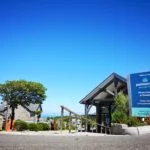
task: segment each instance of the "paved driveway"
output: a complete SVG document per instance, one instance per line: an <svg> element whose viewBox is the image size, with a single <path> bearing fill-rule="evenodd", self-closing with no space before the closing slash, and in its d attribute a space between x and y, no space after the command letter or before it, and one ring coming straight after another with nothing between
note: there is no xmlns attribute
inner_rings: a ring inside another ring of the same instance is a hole
<svg viewBox="0 0 150 150"><path fill-rule="evenodd" d="M132 136L57 136L31 135L0 135L0 150L150 150L150 134L146 134L148 135Z"/></svg>

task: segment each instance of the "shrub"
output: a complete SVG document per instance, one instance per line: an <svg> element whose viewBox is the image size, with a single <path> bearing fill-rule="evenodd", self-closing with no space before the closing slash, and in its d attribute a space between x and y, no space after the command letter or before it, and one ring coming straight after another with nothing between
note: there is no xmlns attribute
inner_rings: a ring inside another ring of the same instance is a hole
<svg viewBox="0 0 150 150"><path fill-rule="evenodd" d="M117 123L127 123L128 117L124 112L120 111L115 111L112 115L112 122Z"/></svg>
<svg viewBox="0 0 150 150"><path fill-rule="evenodd" d="M24 121L20 120L16 120L15 125L16 130L19 131L23 131L28 129L28 124Z"/></svg>
<svg viewBox="0 0 150 150"><path fill-rule="evenodd" d="M147 117L145 120L148 125L150 125L150 117Z"/></svg>
<svg viewBox="0 0 150 150"><path fill-rule="evenodd" d="M137 126L141 125L137 118L135 117L129 117L127 122L128 126L131 126L129 127L133 126Z"/></svg>
<svg viewBox="0 0 150 150"><path fill-rule="evenodd" d="M37 124L33 123L29 123L28 125L28 129L31 131L38 131L38 127Z"/></svg>
<svg viewBox="0 0 150 150"><path fill-rule="evenodd" d="M43 131L43 125L41 123L37 123L37 130L39 131Z"/></svg>
<svg viewBox="0 0 150 150"><path fill-rule="evenodd" d="M115 123L123 123L127 124L129 116L129 100L127 95L124 95L121 91L116 98L115 101L115 106L114 104L115 108L115 112L113 112L112 117L112 121Z"/></svg>
<svg viewBox="0 0 150 150"><path fill-rule="evenodd" d="M124 95L121 91L117 96L115 100L115 106L117 111L121 111L125 113L127 115L129 115L129 99L127 95Z"/></svg>
<svg viewBox="0 0 150 150"><path fill-rule="evenodd" d="M43 127L44 132L45 131L50 129L48 124L46 123L42 123Z"/></svg>
<svg viewBox="0 0 150 150"><path fill-rule="evenodd" d="M46 123L37 123L37 127L39 131L44 131L49 130L49 125Z"/></svg>

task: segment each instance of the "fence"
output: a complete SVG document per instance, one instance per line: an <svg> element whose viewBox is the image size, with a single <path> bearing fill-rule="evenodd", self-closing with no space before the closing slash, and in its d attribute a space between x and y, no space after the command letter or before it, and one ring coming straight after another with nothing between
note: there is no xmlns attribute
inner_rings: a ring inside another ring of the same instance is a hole
<svg viewBox="0 0 150 150"><path fill-rule="evenodd" d="M78 114L72 111L66 107L61 105L60 108L61 106L61 123L60 125L61 129L62 132L63 128L63 122L64 110L68 112L69 112L69 119L70 117L69 122L69 134L71 131L71 115L75 115L73 116L77 119L84 120L86 123L91 125L92 127L92 133L93 131L93 127L96 126L98 127L99 125L100 129L100 133L111 134L111 130L110 127L102 125L103 124L99 124L92 120L85 117L81 116ZM82 133L82 128L81 131ZM97 130L96 131L97 133Z"/></svg>

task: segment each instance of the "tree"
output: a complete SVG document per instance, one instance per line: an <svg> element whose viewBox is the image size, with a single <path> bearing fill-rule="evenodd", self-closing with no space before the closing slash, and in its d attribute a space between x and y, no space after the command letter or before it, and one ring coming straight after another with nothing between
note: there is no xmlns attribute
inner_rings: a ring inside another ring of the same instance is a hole
<svg viewBox="0 0 150 150"><path fill-rule="evenodd" d="M37 115L37 121L38 123L41 116L42 111L39 110L34 113Z"/></svg>
<svg viewBox="0 0 150 150"><path fill-rule="evenodd" d="M2 96L2 100L7 102L7 104L11 109L11 130L12 128L12 123L15 117L15 110L18 106L19 105L23 105L21 106L27 105L27 107L30 103L41 104L42 104L46 97L45 90L46 92L46 88L40 83L30 81L22 80L15 80L13 81L7 81L3 84L0 84L0 95Z"/></svg>
<svg viewBox="0 0 150 150"><path fill-rule="evenodd" d="M115 101L116 111L121 111L127 115L129 115L129 99L128 95L126 95L121 92L117 95L117 96Z"/></svg>
<svg viewBox="0 0 150 150"><path fill-rule="evenodd" d="M112 114L112 118L113 122L120 123L126 123L128 119L129 115L129 99L127 95L124 95L121 91L117 96L115 100L115 110Z"/></svg>
<svg viewBox="0 0 150 150"><path fill-rule="evenodd" d="M112 115L112 118L113 122L118 123L124 123L129 125L127 126L136 126L140 125L140 121L137 117L133 117L129 115L129 98L126 94L125 96L121 91L117 96L115 102L115 110Z"/></svg>

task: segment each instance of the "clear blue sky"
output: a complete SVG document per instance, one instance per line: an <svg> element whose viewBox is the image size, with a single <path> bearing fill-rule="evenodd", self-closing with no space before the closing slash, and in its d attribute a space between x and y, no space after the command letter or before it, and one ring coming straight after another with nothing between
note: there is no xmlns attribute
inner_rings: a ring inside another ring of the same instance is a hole
<svg viewBox="0 0 150 150"><path fill-rule="evenodd" d="M84 113L84 108L78 102L89 92L109 75L113 72L115 72L125 77L130 73L150 70L150 0L0 0L0 79L0 83L10 80L22 79L40 82L44 84L47 89L47 98L43 105L43 114L54 115L60 113L59 105L64 105L79 113Z"/></svg>

